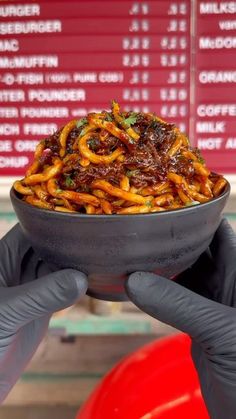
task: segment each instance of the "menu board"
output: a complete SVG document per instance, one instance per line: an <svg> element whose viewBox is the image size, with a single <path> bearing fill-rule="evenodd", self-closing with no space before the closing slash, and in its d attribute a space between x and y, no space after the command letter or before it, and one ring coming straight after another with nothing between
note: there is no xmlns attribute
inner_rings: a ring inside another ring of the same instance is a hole
<svg viewBox="0 0 236 419"><path fill-rule="evenodd" d="M197 44L195 58L196 79L195 102L195 134L196 144L203 152L206 158L217 171L224 172L236 172L236 2L214 2L198 2L197 7L196 34Z"/></svg>
<svg viewBox="0 0 236 419"><path fill-rule="evenodd" d="M29 1L0 1L0 176L21 176L32 159L35 146L39 140L48 136L71 119L82 118L87 112L109 109L111 100L116 99L123 109L155 113L164 119L175 123L188 134L194 146L198 146L206 157L208 165L214 170L226 173L236 172L236 63L235 55L236 41L236 2L159 0L136 1L126 0L83 0L47 0Z"/></svg>

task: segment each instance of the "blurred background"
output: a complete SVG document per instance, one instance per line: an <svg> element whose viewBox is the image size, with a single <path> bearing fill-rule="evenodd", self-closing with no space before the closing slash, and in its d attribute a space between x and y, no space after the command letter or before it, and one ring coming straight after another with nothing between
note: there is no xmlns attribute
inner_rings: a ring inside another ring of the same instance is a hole
<svg viewBox="0 0 236 419"><path fill-rule="evenodd" d="M156 113L164 119L174 122L188 135L193 146L200 148L208 166L213 170L224 174L231 183L232 193L224 214L236 230L236 101L235 20L236 8L234 2L186 0L150 0L144 1L74 0L0 1L0 238L17 222L9 200L9 190L13 181L23 175L33 156L33 151L38 141L51 134L68 120L85 116L87 112L109 108L111 99L117 99L123 109ZM71 419L100 379L121 358L146 343L176 331L144 315L130 303L113 303L99 301L86 297L79 304L53 316L48 333L28 367L0 410L0 419L32 419L57 417Z"/></svg>

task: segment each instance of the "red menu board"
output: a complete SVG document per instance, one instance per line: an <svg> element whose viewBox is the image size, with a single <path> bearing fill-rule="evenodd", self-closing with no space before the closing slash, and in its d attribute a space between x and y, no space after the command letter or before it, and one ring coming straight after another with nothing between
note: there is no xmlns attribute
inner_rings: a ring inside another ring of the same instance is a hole
<svg viewBox="0 0 236 419"><path fill-rule="evenodd" d="M197 2L196 21L196 53L194 57L195 65L195 107L194 111L195 123L194 136L197 147L201 149L203 154L210 166L221 172L236 173L236 1L217 1L205 2L201 1Z"/></svg>
<svg viewBox="0 0 236 419"><path fill-rule="evenodd" d="M236 171L236 131L234 127L236 110L236 62L234 52L236 36L231 26L235 25L236 2L214 2L155 0L140 1L118 0L83 0L41 0L37 1L0 1L0 176L22 176L32 157L35 146L39 140L51 134L70 119L81 118L88 112L109 108L111 99L118 100L123 109L156 113L164 119L177 123L181 129L189 134L193 144L199 146L206 155L207 161L212 168L226 173ZM216 78L219 82L213 82L215 73ZM223 82L227 77L233 80ZM218 37L228 39L218 41ZM216 50L211 46L217 43ZM209 129L222 130L213 132ZM219 43L226 45L220 48Z"/></svg>

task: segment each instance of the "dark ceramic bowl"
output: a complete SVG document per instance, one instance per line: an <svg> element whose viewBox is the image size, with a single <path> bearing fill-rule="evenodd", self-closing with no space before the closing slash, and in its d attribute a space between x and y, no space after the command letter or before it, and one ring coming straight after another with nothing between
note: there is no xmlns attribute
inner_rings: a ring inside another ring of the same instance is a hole
<svg viewBox="0 0 236 419"><path fill-rule="evenodd" d="M124 282L129 274L136 271L149 271L158 273L169 278L173 277L193 264L200 255L209 245L220 222L222 212L230 192L229 183L222 195L206 203L181 209L156 213L139 215L88 215L57 212L37 208L21 200L16 192L12 189L10 194L12 203L24 233L40 257L47 262L55 264L60 268L75 268L87 274L89 282L88 295L104 300L121 301L127 299L124 289Z"/></svg>

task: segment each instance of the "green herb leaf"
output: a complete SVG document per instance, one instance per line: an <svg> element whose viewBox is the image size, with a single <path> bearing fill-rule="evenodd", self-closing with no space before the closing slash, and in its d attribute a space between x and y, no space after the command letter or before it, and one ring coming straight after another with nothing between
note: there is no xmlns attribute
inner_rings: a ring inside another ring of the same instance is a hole
<svg viewBox="0 0 236 419"><path fill-rule="evenodd" d="M205 164L205 161L203 157L201 156L198 158L198 162L202 164Z"/></svg>
<svg viewBox="0 0 236 419"><path fill-rule="evenodd" d="M76 123L76 127L78 128L82 127L88 123L87 119L85 118L83 118Z"/></svg>
<svg viewBox="0 0 236 419"><path fill-rule="evenodd" d="M152 200L147 200L145 204L147 206L151 208L153 205Z"/></svg>
<svg viewBox="0 0 236 419"><path fill-rule="evenodd" d="M136 123L137 119L137 115L136 113L132 113L128 118L124 119L124 123L128 126L130 126Z"/></svg>
<svg viewBox="0 0 236 419"><path fill-rule="evenodd" d="M90 138L92 139L89 139L87 143L88 143L89 147L93 150L95 150L97 145L97 142L95 138Z"/></svg>
<svg viewBox="0 0 236 419"><path fill-rule="evenodd" d="M67 187L70 187L74 185L74 183L73 179L71 179L70 175L66 175L65 183Z"/></svg>
<svg viewBox="0 0 236 419"><path fill-rule="evenodd" d="M86 130L87 129L83 128L80 133L79 135L79 139L80 138L86 134Z"/></svg>
<svg viewBox="0 0 236 419"><path fill-rule="evenodd" d="M106 113L106 115L105 120L111 122L113 121L113 119L110 113Z"/></svg>
<svg viewBox="0 0 236 419"><path fill-rule="evenodd" d="M130 177L135 176L137 175L139 171L137 170L127 170L126 172L126 176L130 178Z"/></svg>
<svg viewBox="0 0 236 419"><path fill-rule="evenodd" d="M62 193L64 191L62 189L58 188L57 190L56 188L56 193Z"/></svg>

